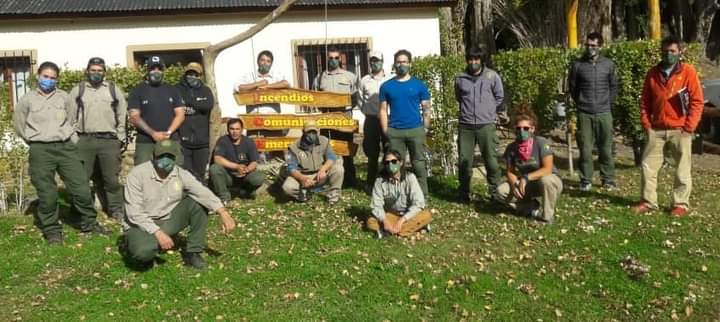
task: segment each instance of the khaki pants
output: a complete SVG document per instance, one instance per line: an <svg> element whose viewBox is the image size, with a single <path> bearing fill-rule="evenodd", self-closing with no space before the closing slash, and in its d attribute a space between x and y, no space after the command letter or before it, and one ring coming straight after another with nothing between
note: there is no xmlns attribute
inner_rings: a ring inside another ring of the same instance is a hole
<svg viewBox="0 0 720 322"><path fill-rule="evenodd" d="M657 181L658 173L664 161L664 147L669 144L670 155L677 165L675 176L673 195L673 205L681 205L689 208L689 199L691 191L692 182L691 175L691 154L692 134L687 133L683 133L679 130L649 130L648 135L648 140L645 147L642 158L642 199L654 207L658 207L657 192Z"/></svg>
<svg viewBox="0 0 720 322"><path fill-rule="evenodd" d="M405 237L410 236L429 224L432 220L432 216L430 210L423 210L410 220L404 223L400 232L399 235ZM367 226L369 230L377 231L383 226L373 215L367 221ZM394 225L402 216L389 212L386 212L384 221Z"/></svg>
<svg viewBox="0 0 720 322"><path fill-rule="evenodd" d="M550 222L554 219L555 205L563 189L563 184L561 179L555 174L551 174L541 178L540 180L530 181L526 186L524 198L518 201L512 192L511 185L507 182L501 184L498 188L498 196L501 200L505 200L507 205L514 209L521 215L529 215L532 210L538 206L538 204L542 205L543 219Z"/></svg>
<svg viewBox="0 0 720 322"><path fill-rule="evenodd" d="M329 199L334 196L339 196L341 187L342 188L344 173L342 162L341 163L339 158L333 165L327 173L327 177L325 181L309 189L323 188L327 186L327 189L324 190ZM291 176L288 176L282 186L283 191L290 197L298 201L300 194L300 190L301 184L296 179Z"/></svg>

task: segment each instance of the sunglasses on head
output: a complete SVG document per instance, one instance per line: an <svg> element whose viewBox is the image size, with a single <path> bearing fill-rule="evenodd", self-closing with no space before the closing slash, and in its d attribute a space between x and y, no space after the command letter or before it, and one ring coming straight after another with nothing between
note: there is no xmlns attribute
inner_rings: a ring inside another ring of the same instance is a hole
<svg viewBox="0 0 720 322"><path fill-rule="evenodd" d="M532 128L530 127L516 127L516 130L523 130L528 131Z"/></svg>
<svg viewBox="0 0 720 322"><path fill-rule="evenodd" d="M388 164L396 164L400 161L397 159L393 159L391 160L385 160L384 159L383 164L387 165Z"/></svg>

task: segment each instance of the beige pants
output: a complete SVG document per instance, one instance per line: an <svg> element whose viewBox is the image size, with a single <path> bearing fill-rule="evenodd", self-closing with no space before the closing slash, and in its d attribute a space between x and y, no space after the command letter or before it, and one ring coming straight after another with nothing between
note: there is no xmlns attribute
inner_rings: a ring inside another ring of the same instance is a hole
<svg viewBox="0 0 720 322"><path fill-rule="evenodd" d="M344 170L341 162L335 162L328 172L326 180L309 189L318 188L325 188L324 191L328 198L339 196L341 187L342 187L344 174ZM290 197L297 200L300 194L300 190L301 184L296 179L291 176L288 176L282 186L283 191Z"/></svg>
<svg viewBox="0 0 720 322"><path fill-rule="evenodd" d="M410 236L429 224L433 220L429 210L423 210L410 220L403 223L401 230L398 234L404 237ZM367 226L369 230L377 231L380 229L382 224L372 215L367 221ZM394 225L403 216L388 212L386 212L384 220L390 224Z"/></svg>
<svg viewBox="0 0 720 322"><path fill-rule="evenodd" d="M692 134L688 133L684 133L680 130L650 130L648 134L648 140L643 153L642 160L642 199L655 207L658 207L657 186L657 181L658 173L663 164L664 158L664 149L667 144L672 158L677 166L675 175L673 197L673 205L681 205L689 208L689 199L691 191L692 182L691 175L691 154Z"/></svg>
<svg viewBox="0 0 720 322"><path fill-rule="evenodd" d="M514 209L521 215L529 215L531 211L539 205L542 205L543 215L544 220L551 221L554 219L554 215L556 203L563 189L563 184L561 178L555 174L550 174L538 180L528 182L523 199L517 200L513 193L509 183L505 182L498 186L497 193L501 200L505 200L507 205Z"/></svg>

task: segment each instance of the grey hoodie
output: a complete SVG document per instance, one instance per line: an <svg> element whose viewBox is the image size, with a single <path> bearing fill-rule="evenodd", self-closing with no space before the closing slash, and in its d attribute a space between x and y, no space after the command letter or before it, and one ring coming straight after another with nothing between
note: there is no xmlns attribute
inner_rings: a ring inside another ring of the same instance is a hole
<svg viewBox="0 0 720 322"><path fill-rule="evenodd" d="M459 105L459 123L466 125L479 125L492 124L496 122L497 112L502 109L502 105L504 98L504 93L502 81L498 73L487 67L483 67L481 73L476 76L470 74L466 71L456 76L455 81L455 95Z"/></svg>

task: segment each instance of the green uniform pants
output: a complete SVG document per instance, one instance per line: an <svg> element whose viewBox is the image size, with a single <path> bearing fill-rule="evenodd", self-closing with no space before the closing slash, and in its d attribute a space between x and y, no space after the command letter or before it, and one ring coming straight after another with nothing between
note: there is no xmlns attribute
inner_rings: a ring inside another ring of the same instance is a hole
<svg viewBox="0 0 720 322"><path fill-rule="evenodd" d="M135 143L134 161L134 165L136 166L153 159L153 155L154 147L155 143ZM182 166L184 163L184 158L182 157L177 160L175 160L177 165Z"/></svg>
<svg viewBox="0 0 720 322"><path fill-rule="evenodd" d="M87 178L92 179L97 193L102 195L104 192L107 201L108 213L112 215L123 213L123 191L118 179L118 175L120 170L121 156L120 150L121 146L121 142L116 139L110 139L98 138L88 135L81 135L78 144L78 152L84 166ZM99 170L99 173L94 173L95 169ZM95 180L100 178L100 182Z"/></svg>
<svg viewBox="0 0 720 322"><path fill-rule="evenodd" d="M54 174L58 173L63 181L68 192L71 197L72 209L80 215L80 227L83 231L91 229L97 223L96 218L97 214L94 208L87 177L78 153L78 149L76 144L67 141L54 143L30 143L29 156L29 170L31 182L37 192L39 203L36 219L36 223L45 236L52 233L60 233L62 229L57 211L58 189Z"/></svg>
<svg viewBox="0 0 720 322"><path fill-rule="evenodd" d="M385 142L385 138L384 138L378 117L371 115L367 115L364 122L363 129L363 143L362 141L363 150L368 159L367 172L367 184L371 187L373 186L377 177L379 166L379 162L380 154Z"/></svg>
<svg viewBox="0 0 720 322"><path fill-rule="evenodd" d="M589 113L578 112L578 123L577 140L580 151L580 179L583 184L592 183L593 169L593 147L597 146L599 157L599 161L601 178L603 182L614 182L614 161L612 152L614 132L613 127L613 121L611 113L587 114Z"/></svg>
<svg viewBox="0 0 720 322"><path fill-rule="evenodd" d="M249 194L258 189L263 183L265 179L265 174L257 170L247 174L244 178L239 178L231 175L223 166L216 164L212 164L209 169L211 182L213 190L218 197L223 201L227 201L231 200L230 187L237 186L245 192Z"/></svg>
<svg viewBox="0 0 720 322"><path fill-rule="evenodd" d="M187 227L190 227L187 237L187 243L184 251L191 253L201 252L205 250L207 243L207 229L208 217L207 212L203 207L190 197L185 197L171 212L166 220L159 220L155 222L163 232L170 236L174 236ZM143 263L152 261L160 250L158 242L155 236L136 227L131 227L125 234L130 258L137 262Z"/></svg>
<svg viewBox="0 0 720 322"><path fill-rule="evenodd" d="M413 169L425 197L428 198L427 173L425 151L425 147L426 137L424 127L421 126L413 129L400 129L388 128L388 136L390 148L398 151L404 157L409 150L409 152Z"/></svg>
<svg viewBox="0 0 720 322"><path fill-rule="evenodd" d="M502 176L497 159L497 146L499 142L496 133L496 127L493 123L480 126L470 126L461 124L458 129L459 179L460 186L459 191L462 196L469 196L474 158L475 146L478 145L485 165L487 175L488 189L491 194L494 194L498 185L502 183Z"/></svg>

